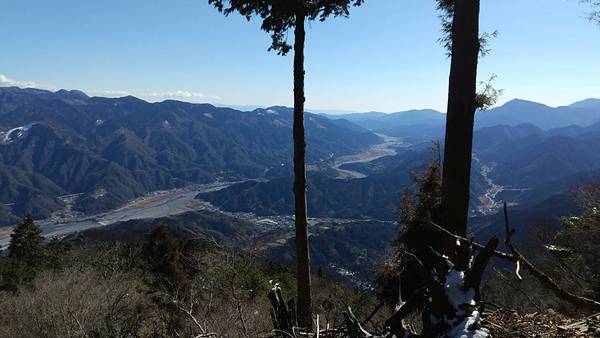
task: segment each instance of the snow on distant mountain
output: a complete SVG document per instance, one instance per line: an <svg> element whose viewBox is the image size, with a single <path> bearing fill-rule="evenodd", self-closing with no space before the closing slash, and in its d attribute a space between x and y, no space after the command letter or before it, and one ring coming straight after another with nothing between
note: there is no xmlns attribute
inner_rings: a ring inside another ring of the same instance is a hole
<svg viewBox="0 0 600 338"><path fill-rule="evenodd" d="M26 136L28 132L31 128L33 126L33 122L24 126L17 127L9 130L5 132L0 132L0 144L8 144Z"/></svg>

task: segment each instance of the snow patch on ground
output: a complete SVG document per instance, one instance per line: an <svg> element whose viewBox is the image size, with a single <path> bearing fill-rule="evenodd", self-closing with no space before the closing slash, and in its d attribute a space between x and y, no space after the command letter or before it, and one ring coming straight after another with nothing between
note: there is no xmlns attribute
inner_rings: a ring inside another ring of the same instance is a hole
<svg viewBox="0 0 600 338"><path fill-rule="evenodd" d="M465 315L462 305L469 305L473 306L477 304L474 299L476 291L471 288L464 290L464 281L465 275L464 271L451 270L446 277L446 282L444 286L446 294L450 303L454 308L458 317ZM478 311L473 311L470 315L466 316L458 325L452 325L457 322L448 323L452 328L445 336L452 338L485 338L489 337L489 331L481 326L481 317Z"/></svg>
<svg viewBox="0 0 600 338"><path fill-rule="evenodd" d="M28 132L34 124L33 123L18 127L9 130L5 132L0 132L0 143L3 144L9 144L19 139L26 137Z"/></svg>
<svg viewBox="0 0 600 338"><path fill-rule="evenodd" d="M450 302L455 309L460 309L460 305L465 304L472 305L476 305L474 298L475 292L472 288L467 290L466 291L462 289L464 284L464 271L451 270L448 274L446 278L445 288L445 292Z"/></svg>
<svg viewBox="0 0 600 338"><path fill-rule="evenodd" d="M203 115L208 118L214 118L214 116L210 113L204 113Z"/></svg>
<svg viewBox="0 0 600 338"><path fill-rule="evenodd" d="M276 111L271 109L267 109L266 112L270 114L278 115L280 114Z"/></svg>
<svg viewBox="0 0 600 338"><path fill-rule="evenodd" d="M463 321L453 328L447 335L448 337L453 338L489 338L489 330L481 327L481 317L478 311L473 311L470 316L466 317Z"/></svg>

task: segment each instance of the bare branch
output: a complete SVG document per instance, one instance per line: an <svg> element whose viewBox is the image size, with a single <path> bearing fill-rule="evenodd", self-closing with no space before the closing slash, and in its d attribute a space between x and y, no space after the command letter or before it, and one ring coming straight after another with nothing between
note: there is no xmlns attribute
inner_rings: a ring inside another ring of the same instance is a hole
<svg viewBox="0 0 600 338"><path fill-rule="evenodd" d="M516 249L512 243L512 238L515 233L515 229L511 229L508 216L507 204L504 202L504 213L506 236L505 244L511 251L516 258L517 263L521 262L526 269L541 283L548 288L559 298L577 306L588 309L596 310L600 309L600 302L584 297L575 295L563 289L550 277L537 268Z"/></svg>

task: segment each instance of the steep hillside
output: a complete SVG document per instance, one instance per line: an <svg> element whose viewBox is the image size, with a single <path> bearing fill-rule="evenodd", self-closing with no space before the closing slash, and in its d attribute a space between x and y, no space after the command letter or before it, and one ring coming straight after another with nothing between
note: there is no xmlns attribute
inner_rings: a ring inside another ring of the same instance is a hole
<svg viewBox="0 0 600 338"><path fill-rule="evenodd" d="M514 126L495 126L476 130L474 137L474 158L471 175L471 215L494 214L503 201L526 206L538 204L554 195L567 193L576 185L600 178L600 154L596 149L600 136L599 123L586 127L573 126L544 130L529 124ZM412 187L412 175L421 173L432 159L429 142L398 149L396 156L387 156L369 162L347 163L339 168L360 173L367 177L342 180L334 178L326 172L310 172L308 179L308 214L313 217L364 218L394 220L402 191ZM263 182L248 182L234 185L223 190L197 195L199 199L207 200L217 207L227 211L254 212L261 215L293 214L292 176Z"/></svg>
<svg viewBox="0 0 600 338"><path fill-rule="evenodd" d="M32 199L24 196L43 196L44 201L55 201L59 195L77 193L82 194L75 204L75 209L89 213L113 208L132 198L154 190L169 189L191 183L200 183L218 180L238 180L248 178L272 177L280 172L289 172L292 158L292 110L283 106L246 112L204 104L193 104L175 101L149 103L130 96L112 99L87 96L81 92L60 90L56 92L10 87L0 89L0 160L1 168L15 168L30 176L37 175L52 183L52 187L21 184L20 198L14 193L0 195L0 203L5 205L4 212L10 209L11 219L33 208ZM308 150L307 159L310 164L357 152L366 147L381 142L381 138L370 131L350 123L334 122L322 116L306 113L306 127ZM59 207L60 203L39 203L37 215L44 217ZM15 176L2 169L3 176Z"/></svg>
<svg viewBox="0 0 600 338"><path fill-rule="evenodd" d="M530 205L539 203L553 195L567 192L576 186L599 178L600 158L595 148L600 136L600 122L586 127L572 125L545 131L532 125L524 124L513 126L495 126L476 130L474 137L474 155L486 168L486 177L496 191L494 198L496 202L507 201L513 204Z"/></svg>
<svg viewBox="0 0 600 338"><path fill-rule="evenodd" d="M586 127L572 126L552 129L544 131L531 125L524 124L513 127L501 126L486 128L476 131L474 139L474 151L483 162L496 164L490 177L496 182L505 185L511 185L530 188L582 172L600 169L600 154L594 150L600 139L600 124L596 124Z"/></svg>
<svg viewBox="0 0 600 338"><path fill-rule="evenodd" d="M371 162L348 165L342 167L365 173L368 177L351 179L337 179L329 177L326 173L316 172L308 172L308 213L310 217L322 217L389 220L396 220L397 210L403 190L413 188L413 177L423 172L433 159L430 149L425 145L418 145L400 151L398 155L381 158ZM215 206L226 211L254 212L260 215L292 215L293 209L292 176L263 182L247 182L236 184L219 191L199 194L197 198L211 202ZM477 196L483 193L486 184L480 174L479 164L474 161L473 178L473 195Z"/></svg>

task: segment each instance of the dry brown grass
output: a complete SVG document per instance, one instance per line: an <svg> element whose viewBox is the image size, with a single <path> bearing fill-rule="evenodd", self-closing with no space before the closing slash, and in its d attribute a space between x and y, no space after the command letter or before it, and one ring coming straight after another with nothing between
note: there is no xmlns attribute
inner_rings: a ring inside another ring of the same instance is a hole
<svg viewBox="0 0 600 338"><path fill-rule="evenodd" d="M0 292L0 338L69 337L190 337L205 333L215 333L217 337L258 337L271 333L273 327L270 315L271 307L266 295L271 286L269 279L280 282L288 299L295 293L294 276L286 269L270 271L250 258L222 250L214 250L200 253L190 261L197 271L185 286L176 290L157 287L148 281L149 275L137 267L128 265L135 260L121 257L118 250L111 248L99 252L83 251L84 259L74 259L61 271L43 271L35 278L32 288L21 288L18 293ZM349 287L315 276L314 281L314 312L319 315L321 327L340 325L342 320L341 314L349 305L362 320L375 306L371 298ZM380 315L378 321L386 316Z"/></svg>

